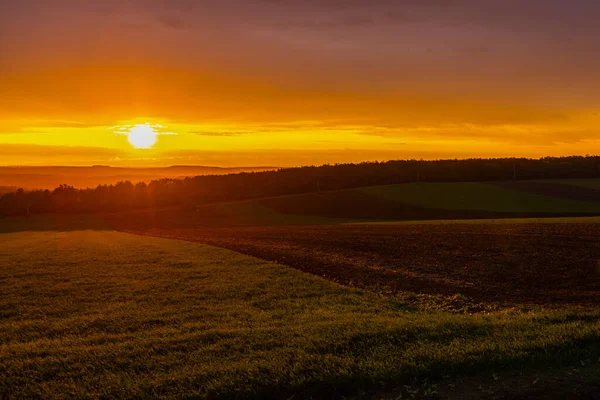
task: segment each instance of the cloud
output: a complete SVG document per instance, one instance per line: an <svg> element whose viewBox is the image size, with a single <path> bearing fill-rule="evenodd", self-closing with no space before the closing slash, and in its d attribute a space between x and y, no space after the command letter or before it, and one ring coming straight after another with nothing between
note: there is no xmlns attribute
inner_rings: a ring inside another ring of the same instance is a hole
<svg viewBox="0 0 600 400"><path fill-rule="evenodd" d="M324 18L320 15L316 15L312 17L305 17L301 18L287 19L284 21L274 21L271 25L279 29L301 29L316 30L339 29L357 29L359 28L373 26L377 24L377 20L370 16L358 15L350 15L334 17L329 16L329 15Z"/></svg>
<svg viewBox="0 0 600 400"><path fill-rule="evenodd" d="M190 27L189 23L182 18L176 15L160 15L156 17L156 18L159 23L164 26L172 29L179 30L185 30Z"/></svg>
<svg viewBox="0 0 600 400"><path fill-rule="evenodd" d="M481 46L474 46L472 47L466 47L457 49L457 52L468 56L481 56L487 54L488 54L492 51L489 47Z"/></svg>
<svg viewBox="0 0 600 400"><path fill-rule="evenodd" d="M170 128L160 124L143 123L145 124L129 124L117 125L109 127L108 126L108 130L116 134L123 135L128 135L134 128L142 126L146 126L150 128L158 135L177 135L177 133L169 130Z"/></svg>
<svg viewBox="0 0 600 400"><path fill-rule="evenodd" d="M348 30L389 25L401 25L427 21L435 18L441 12L445 12L449 9L458 8L466 0L381 0L377 1L365 0L330 0L326 1L288 0L258 0L259 4L266 6L263 13L272 17L271 25L291 29L297 28L316 29L344 29Z"/></svg>
<svg viewBox="0 0 600 400"><path fill-rule="evenodd" d="M309 8L316 8L334 10L341 10L366 8L369 9L374 8L405 7L444 7L455 6L465 2L465 0L379 0L375 1L371 0L329 0L325 1L319 0L257 0L258 3L263 3L271 5L300 7Z"/></svg>
<svg viewBox="0 0 600 400"><path fill-rule="evenodd" d="M246 135L255 133L256 132L248 131L190 131L189 133L201 136L225 137L233 136Z"/></svg>
<svg viewBox="0 0 600 400"><path fill-rule="evenodd" d="M420 20L414 16L409 14L406 10L400 10L394 9L396 10L389 10L383 14L383 18L388 22L395 24L405 24L417 22Z"/></svg>
<svg viewBox="0 0 600 400"><path fill-rule="evenodd" d="M63 120L44 120L30 119L32 120L20 121L4 121L0 123L0 135L4 134L27 133L38 133L43 130L51 128L77 129L95 128L105 126L98 123L92 122L87 122Z"/></svg>
<svg viewBox="0 0 600 400"><path fill-rule="evenodd" d="M122 156L126 153L122 150L100 147L72 146L51 146L41 145L19 144L0 144L0 152L4 157L9 159L13 156L37 158L51 158L78 157L84 159L89 158L93 159L98 158L117 157Z"/></svg>

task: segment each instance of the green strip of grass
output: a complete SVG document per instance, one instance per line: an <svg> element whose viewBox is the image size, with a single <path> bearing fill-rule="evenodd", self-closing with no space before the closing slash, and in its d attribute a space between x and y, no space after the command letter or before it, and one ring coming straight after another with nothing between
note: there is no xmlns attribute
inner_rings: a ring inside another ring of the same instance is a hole
<svg viewBox="0 0 600 400"><path fill-rule="evenodd" d="M463 210L479 210L501 212L530 212L563 213L600 213L600 203L564 199L538 195L521 191L507 189L491 184L466 182L468 183L414 183L371 187L358 190L371 195L390 200L427 208Z"/></svg>
<svg viewBox="0 0 600 400"><path fill-rule="evenodd" d="M187 242L136 236L106 231L46 232L5 234L0 242L0 279L3 288L0 298L0 392L19 398L123 398L146 397L179 398L289 397L293 392L318 396L356 394L362 390L401 383L414 377L456 375L534 365L555 366L599 358L600 350L600 311L499 311L488 314L457 314L421 311L394 299L380 297L372 293L346 288L284 266L266 262L222 249Z"/></svg>
<svg viewBox="0 0 600 400"><path fill-rule="evenodd" d="M582 223L586 224L593 223L600 223L600 217L556 217L552 218L513 218L491 219L469 219L447 220L435 220L413 221L396 221L392 220L388 221L378 221L350 222L346 224L376 225L380 224L409 225L434 225L457 224L536 224L553 223L576 224Z"/></svg>
<svg viewBox="0 0 600 400"><path fill-rule="evenodd" d="M217 223L221 223L226 222L231 224L240 225L313 225L337 223L346 221L339 219L313 216L286 214L277 211L262 204L257 200L215 204L198 208L195 217L215 219Z"/></svg>
<svg viewBox="0 0 600 400"><path fill-rule="evenodd" d="M600 190L600 179L567 179L563 180L542 180L542 182L546 182L562 184L568 185L588 188L593 189Z"/></svg>

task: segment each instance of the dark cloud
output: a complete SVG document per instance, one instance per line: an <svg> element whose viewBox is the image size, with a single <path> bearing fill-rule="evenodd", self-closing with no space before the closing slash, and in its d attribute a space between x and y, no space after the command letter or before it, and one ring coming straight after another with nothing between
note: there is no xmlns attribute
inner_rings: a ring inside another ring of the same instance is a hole
<svg viewBox="0 0 600 400"><path fill-rule="evenodd" d="M465 0L329 0L325 1L321 0L254 0L258 3L273 5L293 7L312 8L317 8L331 10L342 10L362 8L365 9L396 7L443 7L456 6L466 2Z"/></svg>
<svg viewBox="0 0 600 400"><path fill-rule="evenodd" d="M290 21L280 22L276 22L272 25L282 29L293 29L293 28L322 30L342 28L343 29L353 30L376 25L379 21L371 16L357 15L350 15L335 17L330 17L324 18L318 15L309 18L295 19Z"/></svg>
<svg viewBox="0 0 600 400"><path fill-rule="evenodd" d="M404 24L417 22L420 20L404 10L388 10L383 15L383 19L390 23L399 24Z"/></svg>
<svg viewBox="0 0 600 400"><path fill-rule="evenodd" d="M487 54L491 52L491 49L487 47L481 46L474 46L476 47L471 47L461 48L457 50L458 53L470 56L481 56Z"/></svg>
<svg viewBox="0 0 600 400"><path fill-rule="evenodd" d="M448 25L462 24L484 26L497 26L512 29L518 28L534 33L540 29L563 30L568 27L580 30L584 28L596 28L596 17L600 9L600 3L589 0L557 0L537 1L505 0L391 0L330 0L326 1L314 0L256 0L260 4L265 5L270 13L292 18L299 11L326 14L332 18L352 11L356 16L373 17L380 22L404 23L417 21Z"/></svg>
<svg viewBox="0 0 600 400"><path fill-rule="evenodd" d="M176 15L157 15L157 21L164 26L174 29L179 30L184 30L189 28L190 24L181 17Z"/></svg>

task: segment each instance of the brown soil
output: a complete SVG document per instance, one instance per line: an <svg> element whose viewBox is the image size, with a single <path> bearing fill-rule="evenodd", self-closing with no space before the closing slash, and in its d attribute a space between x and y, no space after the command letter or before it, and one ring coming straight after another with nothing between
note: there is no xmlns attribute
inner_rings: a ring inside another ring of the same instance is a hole
<svg viewBox="0 0 600 400"><path fill-rule="evenodd" d="M343 284L380 289L389 292L405 291L415 293L449 295L462 294L478 301L508 304L541 304L553 306L576 305L589 306L596 305L600 298L600 224L589 223L565 224L483 224L395 224L195 229L169 229L127 230L134 233L194 241L223 247L268 260L275 261Z"/></svg>

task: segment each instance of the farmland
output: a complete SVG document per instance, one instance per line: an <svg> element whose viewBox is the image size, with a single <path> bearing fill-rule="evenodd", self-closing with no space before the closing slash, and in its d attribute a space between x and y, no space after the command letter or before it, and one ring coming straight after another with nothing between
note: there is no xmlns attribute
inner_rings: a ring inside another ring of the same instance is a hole
<svg viewBox="0 0 600 400"><path fill-rule="evenodd" d="M600 190L594 189L600 180L586 180L538 181L524 181L497 183L420 183L393 185L265 198L244 201L221 203L183 208L129 212L116 218L118 223L145 229L154 228L195 228L235 226L316 225L356 222L428 220L487 219L600 216Z"/></svg>
<svg viewBox="0 0 600 400"><path fill-rule="evenodd" d="M0 400L463 400L600 399L600 82L600 1L432 0L0 0Z"/></svg>
<svg viewBox="0 0 600 400"><path fill-rule="evenodd" d="M477 301L507 304L537 304L554 306L571 305L595 305L600 294L600 223L581 220L576 223L538 223L522 222L489 224L486 220L468 224L457 223L437 224L349 224L322 226L237 228L223 229L158 229L136 232L152 235L195 241L223 247L261 258L281 263L341 283L382 292L403 292L449 296L460 294Z"/></svg>
<svg viewBox="0 0 600 400"><path fill-rule="evenodd" d="M600 291L600 220L594 180L585 181L482 183L416 183L276 197L192 207L154 209L131 212L77 215L62 214L0 219L0 283L0 397L73 398L343 398L504 398L598 396L600 344L600 312L596 304Z"/></svg>
<svg viewBox="0 0 600 400"><path fill-rule="evenodd" d="M590 394L595 390L595 361L600 353L600 316L597 310L516 309L469 312L445 311L360 289L343 286L285 266L198 243L130 235L108 231L3 233L0 252L3 295L0 300L0 393L16 398L123 398L146 397L170 398L309 397L359 397L438 396L464 398L462 380L476 373L475 394L484 396L483 384L504 393L523 395L551 393ZM538 386L498 386L498 377L524 382L512 372L518 367L538 375ZM554 378L575 370L583 381L575 388Z"/></svg>
<svg viewBox="0 0 600 400"><path fill-rule="evenodd" d="M385 199L402 202L412 205L436 209L471 210L480 210L492 212L521 213L600 213L600 198L595 190L579 186L569 185L566 180L561 183L554 183L539 181L519 181L517 182L482 183L425 183L383 186L362 189L363 192Z"/></svg>

